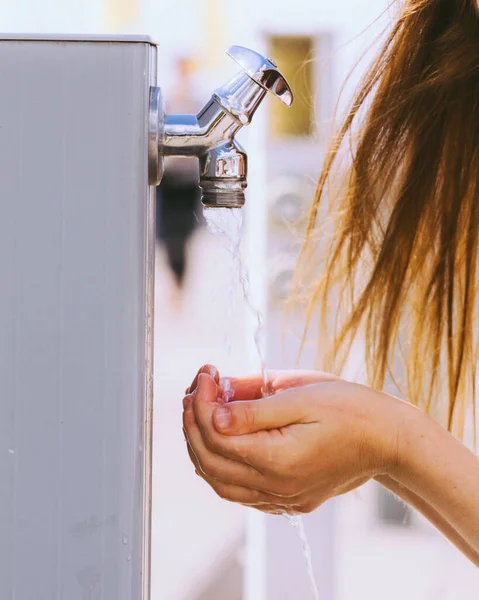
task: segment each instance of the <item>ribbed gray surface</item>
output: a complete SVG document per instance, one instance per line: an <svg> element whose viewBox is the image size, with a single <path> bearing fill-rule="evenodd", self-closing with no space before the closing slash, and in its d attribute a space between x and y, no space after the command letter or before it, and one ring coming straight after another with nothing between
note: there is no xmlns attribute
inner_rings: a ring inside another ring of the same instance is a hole
<svg viewBox="0 0 479 600"><path fill-rule="evenodd" d="M155 60L153 47L146 43L0 41L0 419L0 599L5 600L137 600L141 599L145 516L145 471L147 406L145 381L149 378L147 357L149 252L148 219L152 199L147 183L147 116L151 61Z"/></svg>

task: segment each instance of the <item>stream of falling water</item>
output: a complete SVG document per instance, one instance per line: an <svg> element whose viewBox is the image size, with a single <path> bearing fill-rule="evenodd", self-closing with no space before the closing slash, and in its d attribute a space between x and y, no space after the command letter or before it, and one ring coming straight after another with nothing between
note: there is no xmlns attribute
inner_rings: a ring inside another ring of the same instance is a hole
<svg viewBox="0 0 479 600"><path fill-rule="evenodd" d="M204 215L210 233L216 235L224 235L228 243L233 262L232 277L230 284L230 304L237 282L241 287L244 301L255 317L257 324L254 336L255 345L260 360L263 383L262 393L264 398L274 393L270 383L266 364L264 346L265 333L264 318L260 311L255 307L251 298L249 274L242 262L241 253L241 242L242 220L243 216L242 209L214 208L204 208ZM314 600L319 600L319 594L313 570L311 552L302 517L299 515L283 513L298 533L302 546L303 555L305 560L312 593ZM225 390L228 401L231 397L229 387Z"/></svg>
<svg viewBox="0 0 479 600"><path fill-rule="evenodd" d="M313 569L311 551L306 532L303 519L300 515L295 515L285 514L284 516L288 519L293 527L297 530L302 546L303 556L305 560L311 589L314 600L319 600L319 593Z"/></svg>
<svg viewBox="0 0 479 600"><path fill-rule="evenodd" d="M265 329L263 314L253 305L251 297L249 275L242 262L241 253L242 209L214 208L204 208L203 211L209 232L214 235L224 235L228 243L228 249L232 256L233 266L230 285L230 304L232 304L234 292L237 284L239 283L244 301L256 319L256 327L254 335L255 346L260 360L264 385L262 390L264 397L272 393L266 366L264 349Z"/></svg>

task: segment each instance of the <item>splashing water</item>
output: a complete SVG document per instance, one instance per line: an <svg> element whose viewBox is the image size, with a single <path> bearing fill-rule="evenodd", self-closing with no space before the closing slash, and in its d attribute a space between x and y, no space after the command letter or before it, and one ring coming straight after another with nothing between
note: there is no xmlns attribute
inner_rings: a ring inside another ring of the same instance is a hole
<svg viewBox="0 0 479 600"><path fill-rule="evenodd" d="M222 398L225 403L227 403L234 399L234 391L231 387L231 383L230 379L226 377L227 378L221 378L221 380L220 380L223 393L223 397Z"/></svg>
<svg viewBox="0 0 479 600"><path fill-rule="evenodd" d="M224 235L229 245L228 249L232 255L233 263L233 274L230 289L230 305L232 301L233 295L238 282L240 284L245 303L252 312L257 322L254 338L255 345L261 364L263 383L262 395L265 397L274 394L267 370L264 348L265 329L263 315L254 305L251 298L249 275L242 262L241 251L242 209L214 208L204 208L203 210L209 232L215 235ZM287 518L291 524L297 531L300 538L314 600L319 600L319 594L313 570L311 551L301 515L284 513L283 516ZM223 399L226 403L232 399L234 393L227 378L222 378Z"/></svg>

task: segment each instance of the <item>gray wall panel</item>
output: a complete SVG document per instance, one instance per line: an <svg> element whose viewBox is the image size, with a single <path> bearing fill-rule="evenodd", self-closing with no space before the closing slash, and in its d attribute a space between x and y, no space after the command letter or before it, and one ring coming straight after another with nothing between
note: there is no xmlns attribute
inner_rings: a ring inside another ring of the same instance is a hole
<svg viewBox="0 0 479 600"><path fill-rule="evenodd" d="M147 43L104 42L0 41L0 49L0 345L0 598L20 600L137 600L142 597L142 571L146 560L144 528L148 529L148 456L146 379L150 377L148 326L151 268L152 192L147 183L147 117L149 85L154 83L155 48Z"/></svg>

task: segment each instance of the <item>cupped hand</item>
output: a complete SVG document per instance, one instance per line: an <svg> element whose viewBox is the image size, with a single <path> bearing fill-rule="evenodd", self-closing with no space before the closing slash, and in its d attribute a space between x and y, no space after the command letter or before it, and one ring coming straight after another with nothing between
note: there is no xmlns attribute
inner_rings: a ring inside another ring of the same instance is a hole
<svg viewBox="0 0 479 600"><path fill-rule="evenodd" d="M263 380L261 376L228 379L234 401L224 402L225 382L213 366L202 368L190 387L184 400L183 424L189 454L198 474L223 498L272 513L309 513L328 499L351 490L382 473L387 473L394 465L397 454L397 435L394 418L396 399L326 373L310 371L276 371L269 374L272 396L262 398Z"/></svg>

